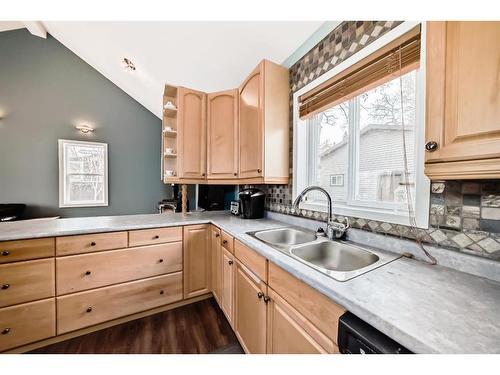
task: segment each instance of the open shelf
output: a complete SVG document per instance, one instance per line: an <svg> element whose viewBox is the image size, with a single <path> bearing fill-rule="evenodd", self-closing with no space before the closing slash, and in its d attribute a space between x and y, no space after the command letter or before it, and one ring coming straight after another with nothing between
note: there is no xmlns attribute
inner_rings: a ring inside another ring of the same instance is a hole
<svg viewBox="0 0 500 375"><path fill-rule="evenodd" d="M166 84L164 89L163 104L162 138L161 176L162 181L165 183L172 183L172 180L177 179L178 163L177 153L168 154L164 153L167 148L174 150L178 150L177 139L177 123L178 101L178 87ZM173 171L173 175L169 176L165 175L167 171ZM165 107L166 103L171 103L173 105L166 108Z"/></svg>

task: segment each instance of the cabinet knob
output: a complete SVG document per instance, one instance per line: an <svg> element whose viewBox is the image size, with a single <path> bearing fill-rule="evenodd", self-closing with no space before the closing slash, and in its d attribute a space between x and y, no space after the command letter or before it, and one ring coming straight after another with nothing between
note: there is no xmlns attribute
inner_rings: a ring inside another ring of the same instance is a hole
<svg viewBox="0 0 500 375"><path fill-rule="evenodd" d="M160 258L159 261L159 263L162 263L163 261L164 260Z"/></svg>
<svg viewBox="0 0 500 375"><path fill-rule="evenodd" d="M155 239L159 239L159 235L156 235L152 238Z"/></svg>
<svg viewBox="0 0 500 375"><path fill-rule="evenodd" d="M264 295L264 293L262 292L259 292L258 291L257 296L260 300Z"/></svg>
<svg viewBox="0 0 500 375"><path fill-rule="evenodd" d="M438 148L438 143L434 141L430 141L426 143L425 146L426 151L431 152L433 152L437 150Z"/></svg>
<svg viewBox="0 0 500 375"><path fill-rule="evenodd" d="M2 256L7 256L11 253L7 250L2 250L1 253Z"/></svg>
<svg viewBox="0 0 500 375"><path fill-rule="evenodd" d="M265 303L268 303L270 301L270 297L268 296L264 296L263 300L264 300Z"/></svg>
<svg viewBox="0 0 500 375"><path fill-rule="evenodd" d="M92 312L92 308L90 305L86 310L87 314L88 313Z"/></svg>
<svg viewBox="0 0 500 375"><path fill-rule="evenodd" d="M3 284L1 288L3 290L5 290L9 288L10 286L10 284L6 283L8 284Z"/></svg>
<svg viewBox="0 0 500 375"><path fill-rule="evenodd" d="M231 261L230 259L228 262L229 265L232 265L233 263L232 259Z"/></svg>
<svg viewBox="0 0 500 375"><path fill-rule="evenodd" d="M257 169L257 172L260 173L262 172L262 169L258 168L260 169Z"/></svg>
<svg viewBox="0 0 500 375"><path fill-rule="evenodd" d="M89 270L88 269L85 273L85 275L88 275L86 276L91 275L91 271Z"/></svg>
<svg viewBox="0 0 500 375"><path fill-rule="evenodd" d="M200 174L204 177L205 175L205 173Z"/></svg>
<svg viewBox="0 0 500 375"><path fill-rule="evenodd" d="M164 290L160 290L160 295L163 295L164 294Z"/></svg>
<svg viewBox="0 0 500 375"><path fill-rule="evenodd" d="M92 241L90 245L91 246L96 246L96 242Z"/></svg>
<svg viewBox="0 0 500 375"><path fill-rule="evenodd" d="M10 331L12 329L8 328L6 328L2 330L2 335L7 335Z"/></svg>
<svg viewBox="0 0 500 375"><path fill-rule="evenodd" d="M237 173L235 172L232 174L235 176L237 176Z"/></svg>
<svg viewBox="0 0 500 375"><path fill-rule="evenodd" d="M216 232L215 237L220 237L220 235L221 234L217 233Z"/></svg>
<svg viewBox="0 0 500 375"><path fill-rule="evenodd" d="M222 242L223 244L227 244L229 242L227 240L223 240Z"/></svg>

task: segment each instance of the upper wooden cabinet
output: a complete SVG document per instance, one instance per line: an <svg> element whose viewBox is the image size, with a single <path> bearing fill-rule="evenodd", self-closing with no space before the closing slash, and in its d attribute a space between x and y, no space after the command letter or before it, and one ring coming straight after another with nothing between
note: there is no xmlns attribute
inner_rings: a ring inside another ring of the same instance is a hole
<svg viewBox="0 0 500 375"><path fill-rule="evenodd" d="M287 69L264 59L253 71L242 84L239 89L239 178L254 183L288 183L289 173L289 74Z"/></svg>
<svg viewBox="0 0 500 375"><path fill-rule="evenodd" d="M179 105L178 112L178 155L183 157L178 158L178 166L179 170L178 175L180 179L194 179L204 181L206 174L206 101L207 97L205 93L182 87L179 87L178 96Z"/></svg>
<svg viewBox="0 0 500 375"><path fill-rule="evenodd" d="M500 88L499 84L500 66L500 22L427 22L427 76L426 161L425 172L432 179L467 179L500 178Z"/></svg>
<svg viewBox="0 0 500 375"><path fill-rule="evenodd" d="M207 118L207 179L234 179L238 177L238 90L235 89L211 94L208 95Z"/></svg>

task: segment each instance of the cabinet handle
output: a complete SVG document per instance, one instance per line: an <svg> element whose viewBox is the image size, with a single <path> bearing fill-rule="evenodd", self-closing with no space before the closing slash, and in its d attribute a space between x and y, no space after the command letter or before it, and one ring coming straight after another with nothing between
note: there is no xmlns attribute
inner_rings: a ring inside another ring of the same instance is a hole
<svg viewBox="0 0 500 375"><path fill-rule="evenodd" d="M220 237L220 235L221 234L217 233L216 232L215 237Z"/></svg>
<svg viewBox="0 0 500 375"><path fill-rule="evenodd" d="M3 284L1 288L3 290L5 290L9 288L10 286L10 284Z"/></svg>
<svg viewBox="0 0 500 375"><path fill-rule="evenodd" d="M90 305L86 310L87 314L88 313L92 312L92 308Z"/></svg>
<svg viewBox="0 0 500 375"><path fill-rule="evenodd" d="M85 275L88 275L86 276L91 275L91 271L89 270L88 269L85 273Z"/></svg>
<svg viewBox="0 0 500 375"><path fill-rule="evenodd" d="M159 235L156 235L152 238L155 240L155 239L159 239Z"/></svg>
<svg viewBox="0 0 500 375"><path fill-rule="evenodd" d="M164 294L164 290L160 290L160 295L163 295Z"/></svg>
<svg viewBox="0 0 500 375"><path fill-rule="evenodd" d="M268 303L270 301L270 297L268 296L264 296L264 299L263 299L265 303Z"/></svg>
<svg viewBox="0 0 500 375"><path fill-rule="evenodd" d="M164 260L160 258L159 261L159 263L162 263L163 261Z"/></svg>
<svg viewBox="0 0 500 375"><path fill-rule="evenodd" d="M264 295L264 293L262 292L259 292L258 291L257 296L260 300Z"/></svg>
<svg viewBox="0 0 500 375"><path fill-rule="evenodd" d="M262 169L258 168L260 169L257 169L257 172L260 173L262 172Z"/></svg>
<svg viewBox="0 0 500 375"><path fill-rule="evenodd" d="M9 334L9 333L11 329L10 328L6 328L2 330L2 335L5 335Z"/></svg>
<svg viewBox="0 0 500 375"><path fill-rule="evenodd" d="M223 240L222 242L224 245L228 243L228 241L227 240Z"/></svg>
<svg viewBox="0 0 500 375"><path fill-rule="evenodd" d="M11 253L7 250L3 250L1 253L2 256L7 256Z"/></svg>
<svg viewBox="0 0 500 375"><path fill-rule="evenodd" d="M91 242L90 246L96 246L96 242L92 241L94 242Z"/></svg>
<svg viewBox="0 0 500 375"><path fill-rule="evenodd" d="M233 263L232 259L231 261L230 259L228 262L229 265L232 265Z"/></svg>
<svg viewBox="0 0 500 375"><path fill-rule="evenodd" d="M431 152L433 152L437 150L438 148L438 143L434 141L430 141L426 143L425 146L426 151Z"/></svg>

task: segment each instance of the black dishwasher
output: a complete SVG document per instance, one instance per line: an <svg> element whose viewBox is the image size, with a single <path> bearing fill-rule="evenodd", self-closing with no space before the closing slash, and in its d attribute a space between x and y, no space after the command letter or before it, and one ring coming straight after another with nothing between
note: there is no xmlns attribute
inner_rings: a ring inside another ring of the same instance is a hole
<svg viewBox="0 0 500 375"><path fill-rule="evenodd" d="M339 318L338 343L339 349L342 354L411 354L412 352L402 346L384 334L349 312L347 312Z"/></svg>

